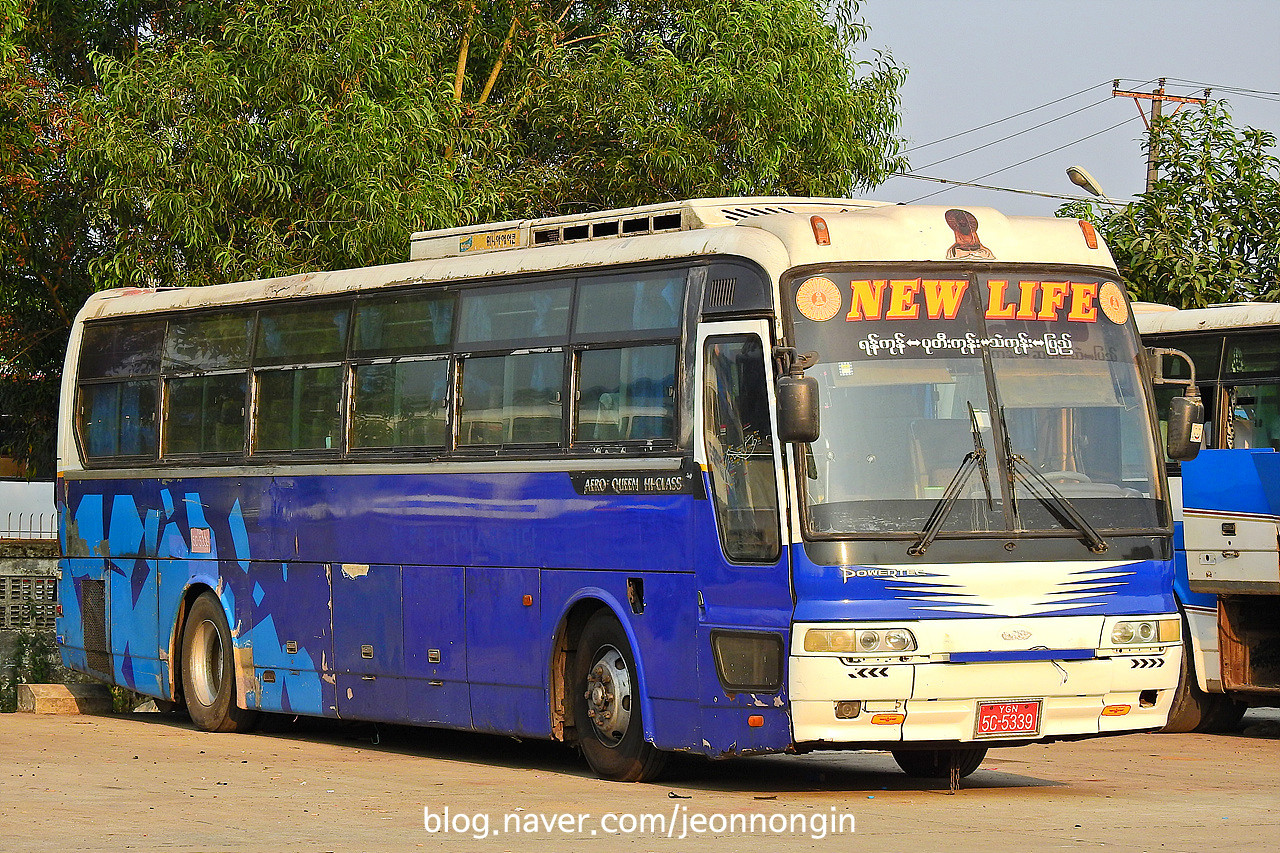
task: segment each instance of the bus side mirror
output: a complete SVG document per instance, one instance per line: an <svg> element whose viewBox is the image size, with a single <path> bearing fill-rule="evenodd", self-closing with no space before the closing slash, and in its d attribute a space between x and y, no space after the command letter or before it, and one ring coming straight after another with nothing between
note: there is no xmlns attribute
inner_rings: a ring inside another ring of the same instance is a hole
<svg viewBox="0 0 1280 853"><path fill-rule="evenodd" d="M1173 461L1188 461L1195 458L1200 450L1203 438L1204 408L1201 399L1178 396L1170 400L1166 454Z"/></svg>
<svg viewBox="0 0 1280 853"><path fill-rule="evenodd" d="M781 441L793 443L810 443L817 440L820 433L818 391L818 382L812 377L785 375L778 379L777 388L778 422L778 436Z"/></svg>

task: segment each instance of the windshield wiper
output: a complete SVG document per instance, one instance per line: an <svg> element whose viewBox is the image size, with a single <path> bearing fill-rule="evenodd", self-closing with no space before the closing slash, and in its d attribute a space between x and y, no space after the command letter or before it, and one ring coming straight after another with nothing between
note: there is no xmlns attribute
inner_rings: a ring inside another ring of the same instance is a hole
<svg viewBox="0 0 1280 853"><path fill-rule="evenodd" d="M964 458L916 540L908 549L909 556L921 556L933 542L975 468L980 471L989 511L993 508L992 495L986 457L986 451L981 439L981 432L972 402L968 404L974 448Z"/></svg>
<svg viewBox="0 0 1280 853"><path fill-rule="evenodd" d="M1025 483L1029 492L1056 512L1082 534L1091 552L1100 554L1108 550L1108 545L1095 528L1085 519L1068 499L1023 456L1014 453L1006 430L1005 441L1005 454L1011 493L1014 497L1014 511L1017 515L1016 484L1019 479ZM1043 489L1043 493L1037 490L1036 485ZM1004 418L1002 409L1001 414L1002 422Z"/></svg>

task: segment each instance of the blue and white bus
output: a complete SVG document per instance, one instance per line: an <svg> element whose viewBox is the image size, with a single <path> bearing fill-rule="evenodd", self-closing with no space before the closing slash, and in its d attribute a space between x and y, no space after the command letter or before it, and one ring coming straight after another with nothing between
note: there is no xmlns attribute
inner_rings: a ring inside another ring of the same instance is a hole
<svg viewBox="0 0 1280 853"><path fill-rule="evenodd" d="M1181 391L1179 384L1194 381L1206 405L1206 448L1195 460L1169 465L1177 533L1175 592L1186 619L1186 666L1168 724L1170 731L1219 731L1234 728L1248 705L1280 705L1280 482L1280 367L1280 304L1242 303L1179 311L1166 306L1140 304L1135 316L1146 344L1180 351L1194 363L1194 377L1180 358L1164 358L1163 373L1170 384L1156 390L1158 405Z"/></svg>
<svg viewBox="0 0 1280 853"><path fill-rule="evenodd" d="M603 778L650 780L672 750L713 756L860 748L888 749L909 774L957 778L975 770L988 748L1160 728L1165 723L1181 662L1180 621L1172 594L1171 523L1138 337L1111 258L1086 222L1004 216L991 209L885 205L838 199L715 199L414 234L410 262L192 289L118 290L95 294L77 317L66 362L58 487L64 555L58 637L66 666L186 708L202 730L247 730L261 711L416 724L574 742Z"/></svg>

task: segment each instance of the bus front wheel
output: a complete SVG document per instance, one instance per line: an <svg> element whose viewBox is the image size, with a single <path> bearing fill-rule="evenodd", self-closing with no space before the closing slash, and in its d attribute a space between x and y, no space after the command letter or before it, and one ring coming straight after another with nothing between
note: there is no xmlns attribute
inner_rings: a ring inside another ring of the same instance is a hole
<svg viewBox="0 0 1280 853"><path fill-rule="evenodd" d="M954 755L958 768L960 778L965 778L977 770L987 754L986 747L931 750L893 750L892 755L895 761L906 774L914 778L933 779L944 779L949 777Z"/></svg>
<svg viewBox="0 0 1280 853"><path fill-rule="evenodd" d="M622 627L610 612L600 611L589 619L577 644L571 687L575 709L574 718L578 742L589 765L601 778L617 781L649 781L657 777L665 763L666 754L645 741L638 681L634 655Z"/></svg>
<svg viewBox="0 0 1280 853"><path fill-rule="evenodd" d="M1173 733L1202 732L1206 733L1231 731L1238 725L1248 705L1226 695L1215 693L1206 693L1200 689L1193 661L1193 648L1189 639L1184 642L1179 681L1175 690L1168 720L1160 732ZM1188 629L1184 620L1184 637L1189 637Z"/></svg>
<svg viewBox="0 0 1280 853"><path fill-rule="evenodd" d="M183 634L182 659L182 680L185 703L193 723L202 730L214 732L237 732L251 729L257 717L257 712L239 708L235 701L235 675L230 631L220 600L211 592L204 592L196 599L188 615Z"/></svg>

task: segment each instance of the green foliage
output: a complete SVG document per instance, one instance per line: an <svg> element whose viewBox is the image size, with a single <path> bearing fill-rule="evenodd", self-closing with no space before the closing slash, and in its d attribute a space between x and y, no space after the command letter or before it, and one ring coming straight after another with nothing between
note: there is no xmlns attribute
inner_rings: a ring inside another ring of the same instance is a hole
<svg viewBox="0 0 1280 853"><path fill-rule="evenodd" d="M866 34L854 1L778 0L507 0L299 0L287 4L269 0L0 0L0 414L0 449L26 461L31 475L51 474L60 365L71 320L90 291L103 287L201 284L402 260L412 230L722 194L843 195L873 185L901 166L897 108L903 73L888 57L853 59Z"/></svg>
<svg viewBox="0 0 1280 853"><path fill-rule="evenodd" d="M87 267L98 243L90 229L88 188L68 176L65 156L79 125L67 88L34 59L24 43L32 39L27 5L0 0L0 452L27 461L30 475L53 475L53 435L57 404L57 387L71 318L92 289Z"/></svg>
<svg viewBox="0 0 1280 853"><path fill-rule="evenodd" d="M0 712L14 712L17 707L17 685L51 683L60 673L59 657L52 630L23 629L13 633L12 640L0 649Z"/></svg>
<svg viewBox="0 0 1280 853"><path fill-rule="evenodd" d="M859 67L847 55L865 31L847 22L827 21L813 0L681 0L665 2L547 4L525 0L502 3L310 0L289 4L247 0L204 38L159 39L126 59L99 59L100 90L84 101L88 125L72 158L79 173L98 186L115 247L93 265L99 282L112 285L197 284L401 260L412 230L703 195L777 193L841 195L876 182L899 166L896 105L902 73L885 57Z"/></svg>
<svg viewBox="0 0 1280 853"><path fill-rule="evenodd" d="M1092 220L1104 234L1133 298L1185 307L1201 307L1223 301L1280 301L1280 160L1275 155L1276 136L1254 128L1235 129L1224 102L1214 101L1197 110L1184 110L1158 121L1147 145L1155 144L1159 178L1152 189L1121 209L1105 209L1101 205L1075 204L1065 206L1058 214Z"/></svg>

